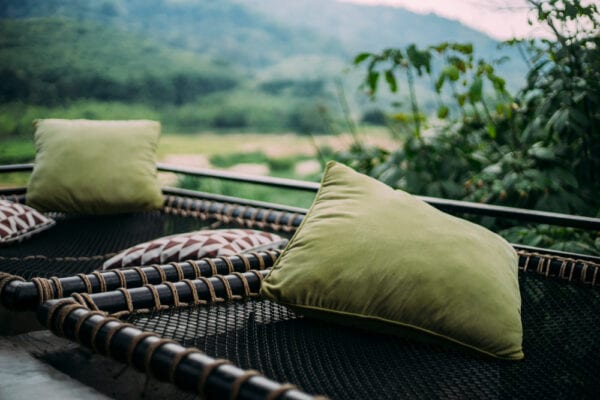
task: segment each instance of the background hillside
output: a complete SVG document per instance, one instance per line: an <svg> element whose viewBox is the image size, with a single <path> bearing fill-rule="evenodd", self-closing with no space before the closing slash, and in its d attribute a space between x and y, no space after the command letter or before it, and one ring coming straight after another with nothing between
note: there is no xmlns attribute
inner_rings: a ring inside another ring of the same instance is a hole
<svg viewBox="0 0 600 400"><path fill-rule="evenodd" d="M193 132L204 130L321 133L332 129L330 125L340 118L339 95L342 87L356 117L374 108L384 108L387 103L373 104L358 89L360 72L348 70L354 56L360 51L377 51L384 47L414 43L424 46L448 40L474 42L478 56L489 60L501 57L494 40L459 23L431 15L420 15L392 7L370 7L325 0L294 0L283 3L273 0L232 0L210 1L175 0L106 0L91 2L76 0L5 0L0 5L0 138L31 134L31 119L50 116L101 118L153 118L162 120L166 131ZM517 60L501 66L500 72L514 89L522 83L525 67ZM418 82L417 88L426 110L434 110L429 82Z"/></svg>

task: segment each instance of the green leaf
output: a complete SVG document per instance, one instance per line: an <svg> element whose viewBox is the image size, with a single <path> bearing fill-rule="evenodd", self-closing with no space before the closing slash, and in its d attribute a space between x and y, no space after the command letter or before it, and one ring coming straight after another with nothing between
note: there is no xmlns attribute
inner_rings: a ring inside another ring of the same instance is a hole
<svg viewBox="0 0 600 400"><path fill-rule="evenodd" d="M443 42L438 45L430 47L440 54L442 53L447 49L449 45L447 42Z"/></svg>
<svg viewBox="0 0 600 400"><path fill-rule="evenodd" d="M367 79L367 83L370 89L374 92L376 91L379 77L380 73L376 71L369 71Z"/></svg>
<svg viewBox="0 0 600 400"><path fill-rule="evenodd" d="M442 74L446 76L451 80L453 81L457 81L460 77L460 73L459 68L454 65L448 65L443 69Z"/></svg>
<svg viewBox="0 0 600 400"><path fill-rule="evenodd" d="M552 176L561 181L561 186L565 187L566 186L572 188L578 188L578 183L577 179L573 174L566 170L561 168L556 168L551 171Z"/></svg>
<svg viewBox="0 0 600 400"><path fill-rule="evenodd" d="M444 119L448 116L449 110L449 109L447 106L443 105L438 108L437 113L438 118L443 119Z"/></svg>
<svg viewBox="0 0 600 400"><path fill-rule="evenodd" d="M570 117L577 123L581 126L584 127L591 125L591 122L589 117L583 112L578 109L574 108L572 109L571 110Z"/></svg>
<svg viewBox="0 0 600 400"><path fill-rule="evenodd" d="M482 173L488 175L497 176L501 176L503 173L501 165L497 164L493 164L489 165L482 170Z"/></svg>
<svg viewBox="0 0 600 400"><path fill-rule="evenodd" d="M486 131L487 129L488 134L491 139L495 139L497 134L495 125L491 122L488 122L486 126Z"/></svg>
<svg viewBox="0 0 600 400"><path fill-rule="evenodd" d="M436 92L440 93L446 78L446 76L443 72L442 74L440 74L435 84L435 88Z"/></svg>
<svg viewBox="0 0 600 400"><path fill-rule="evenodd" d="M565 2L564 5L564 13L567 18L572 20L576 19L578 15L578 11L577 7L569 2Z"/></svg>
<svg viewBox="0 0 600 400"><path fill-rule="evenodd" d="M476 161L484 165L486 165L490 164L490 160L483 151L476 151L471 154L471 158Z"/></svg>
<svg viewBox="0 0 600 400"><path fill-rule="evenodd" d="M534 144L528 151L529 155L530 155L538 159L543 160L550 161L555 159L555 154L553 150L549 148L540 146L535 146Z"/></svg>
<svg viewBox="0 0 600 400"><path fill-rule="evenodd" d="M475 78L469 89L469 98L471 102L472 103L473 103L481 101L482 97L483 86L483 82L481 78L477 77L478 78Z"/></svg>
<svg viewBox="0 0 600 400"><path fill-rule="evenodd" d="M464 73L467 69L467 65L464 60L461 59L457 57L449 57L448 60L449 63L457 68L459 71Z"/></svg>
<svg viewBox="0 0 600 400"><path fill-rule="evenodd" d="M371 53L365 52L363 53L361 53L356 56L353 62L356 66L357 65L364 61L372 55Z"/></svg>
<svg viewBox="0 0 600 400"><path fill-rule="evenodd" d="M404 122L409 122L410 118L406 113L399 112L399 113L394 114L390 117L396 121L406 123Z"/></svg>
<svg viewBox="0 0 600 400"><path fill-rule="evenodd" d="M431 59L431 55L429 51L425 50L418 50L414 44L408 47L406 51L409 60L413 67L417 70L417 74L421 77L422 73L421 69L424 68L427 73L430 73L431 69L430 61Z"/></svg>
<svg viewBox="0 0 600 400"><path fill-rule="evenodd" d="M460 44L456 43L452 44L451 48L456 51L465 54L472 54L473 52L473 45L469 43L464 44Z"/></svg>
<svg viewBox="0 0 600 400"><path fill-rule="evenodd" d="M510 189L512 190L515 185L519 180L519 176L517 173L513 172L508 172L510 173L506 174L502 180L502 182L505 188Z"/></svg>
<svg viewBox="0 0 600 400"><path fill-rule="evenodd" d="M394 75L392 70L388 70L386 71L385 72L385 78L388 84L391 91L391 92L395 93L397 90L397 83Z"/></svg>
<svg viewBox="0 0 600 400"><path fill-rule="evenodd" d="M498 76L494 75L489 75L488 77L492 83L494 88L497 92L504 92L505 90L506 83L504 79Z"/></svg>
<svg viewBox="0 0 600 400"><path fill-rule="evenodd" d="M563 130L568 124L569 116L569 109L558 109L549 119L545 127L550 130L554 129L554 130L559 132Z"/></svg>
<svg viewBox="0 0 600 400"><path fill-rule="evenodd" d="M504 108L504 115L505 117L510 119L512 117L513 113L513 109L512 104L506 104L506 105Z"/></svg>

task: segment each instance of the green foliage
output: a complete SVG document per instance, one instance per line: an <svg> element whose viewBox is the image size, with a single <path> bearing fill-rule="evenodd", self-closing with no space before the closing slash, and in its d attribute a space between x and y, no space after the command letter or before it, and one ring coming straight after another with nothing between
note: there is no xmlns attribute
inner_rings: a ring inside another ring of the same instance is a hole
<svg viewBox="0 0 600 400"><path fill-rule="evenodd" d="M491 137L490 130L495 131L497 117L490 110L489 102L510 99L500 77L495 75L493 66L481 60L475 62L472 45L467 44L444 43L419 50L414 44L405 49L388 49L379 54L363 53L356 57L355 64L367 64L364 84L374 96L378 92L378 76L386 76L385 81L391 91L402 90L402 85L396 77L404 76L407 83L410 100L410 109L393 114L391 127L397 137L403 138L404 145L386 157L372 149L361 149L354 146L351 150L361 165L374 167L360 169L392 186L425 195L455 198L464 198L467 194L464 183L483 163L477 151L485 146L485 141ZM428 119L422 112L414 87L415 76L428 75L438 96L438 115L441 120L447 120L446 124L434 121L433 134ZM444 103L443 98L450 99L451 104ZM366 162L371 155L375 156L374 160ZM491 91L493 98L489 95L484 89Z"/></svg>
<svg viewBox="0 0 600 400"><path fill-rule="evenodd" d="M0 10L0 18L29 18L50 17L68 19L105 25L120 29L125 29L137 35L146 37L152 41L186 50L243 67L261 68L291 54L316 52L342 55L339 44L327 37L302 29L295 29L258 13L253 8L232 0L210 1L134 0L114 0L92 1L68 0L3 0Z"/></svg>
<svg viewBox="0 0 600 400"><path fill-rule="evenodd" d="M374 125L385 125L387 121L386 113L379 109L372 109L364 112L362 118L362 122Z"/></svg>
<svg viewBox="0 0 600 400"><path fill-rule="evenodd" d="M540 21L545 23L555 35L554 40L530 41L511 41L512 45L523 46L530 57L531 68L528 74L526 86L518 93L516 102L504 122L503 138L496 141L503 151L488 154L488 167L474 177L484 184L472 193L473 199L486 200L483 192L493 200L499 200L522 206L571 213L600 216L600 200L597 195L600 189L600 56L600 20L596 4L584 6L578 1L564 1L554 0L544 1L530 0Z"/></svg>
<svg viewBox="0 0 600 400"><path fill-rule="evenodd" d="M133 103L112 101L108 102L93 100L77 100L64 105L44 106L25 104L20 102L0 103L0 139L32 137L33 131L32 121L41 118L134 119L151 119L161 121L164 132L192 133L204 130L232 131L239 132L250 131L271 132L294 131L305 133L322 133L327 128L318 108L291 97L279 97L262 94L253 95L244 89L223 93L215 93L197 101L180 105L167 105L159 107L141 103Z"/></svg>
<svg viewBox="0 0 600 400"><path fill-rule="evenodd" d="M569 228L543 225L538 226L514 227L500 231L500 234L513 243L523 243L530 246L553 249L555 250L573 252L584 254L600 254L600 235Z"/></svg>
<svg viewBox="0 0 600 400"><path fill-rule="evenodd" d="M367 63L364 85L374 97L378 89L379 77L383 75L390 92L397 92L400 87L397 79L404 76L407 83L410 101L410 110L396 114L395 119L402 123L401 128L419 139L422 135L425 119L418 101L415 85L415 77L429 76L433 84L438 103L437 115L441 119L452 118L451 110L456 110L462 117L463 121L475 120L485 122L489 132L495 132L495 124L490 111L488 92L483 90L489 88L498 104L503 104L509 99L504 80L495 74L495 67L481 59L475 62L472 44L446 43L421 49L412 44L405 49L387 49L380 53L361 53L354 60L355 65ZM450 107L444 103L443 98L444 94L454 102ZM434 68L439 69L437 77Z"/></svg>
<svg viewBox="0 0 600 400"><path fill-rule="evenodd" d="M316 194L299 191L283 190L265 186L203 178L185 176L178 181L178 187L209 192L255 200L309 208ZM259 151L254 152L217 155L210 158L210 163L219 168L228 168L241 163L263 164L269 167L272 175L285 178L296 178L294 169L297 162L308 158L301 155L286 157L271 158ZM313 176L314 180L318 180L319 176Z"/></svg>
<svg viewBox="0 0 600 400"><path fill-rule="evenodd" d="M147 118L160 120L165 130L181 132L196 132L200 130L245 131L253 130L266 132L297 131L304 133L321 133L327 128L316 114L315 102L327 102L327 92L323 79L276 79L264 82L256 88L247 74L188 51L162 45L118 28L114 29L88 21L75 21L62 17L13 20L4 20L0 26L0 137L26 136L32 133L32 121L38 118L56 117L63 118L116 119Z"/></svg>
<svg viewBox="0 0 600 400"><path fill-rule="evenodd" d="M210 179L197 179L193 177L185 177L180 180L177 185L182 188L220 194L254 200L307 208L309 207L314 199L314 193L288 191L284 191L268 187L256 185Z"/></svg>
<svg viewBox="0 0 600 400"><path fill-rule="evenodd" d="M320 79L300 79L296 80L290 79L275 79L264 82L259 85L259 88L267 93L274 95L279 95L284 94L296 97L313 97L323 95L325 91L325 82Z"/></svg>
<svg viewBox="0 0 600 400"><path fill-rule="evenodd" d="M347 151L342 151L335 154L335 159L348 165L354 169L360 171L372 171L381 166L385 161L389 159L389 152L385 151L385 150L375 146L367 146L359 142L354 142Z"/></svg>
<svg viewBox="0 0 600 400"><path fill-rule="evenodd" d="M295 96L282 94L276 95L253 91L248 89L241 89L224 93L215 93L181 107L169 107L170 112L165 112L163 120L167 126L178 126L185 131L197 131L201 129L213 129L223 131L232 130L230 131L258 130L266 132L294 131L300 133L318 133L323 132L325 128L317 107L312 102L321 101L327 102L327 98L313 99L309 101L305 99L299 99Z"/></svg>
<svg viewBox="0 0 600 400"><path fill-rule="evenodd" d="M9 164L28 163L33 161L35 156L35 147L32 138L27 140L23 139L16 139L4 140L0 149L0 164Z"/></svg>
<svg viewBox="0 0 600 400"><path fill-rule="evenodd" d="M291 177L295 178L294 173L294 167L298 161L306 160L312 158L308 156L298 155L286 157L269 157L260 151L249 152L228 154L218 154L210 157L210 164L218 168L228 168L240 164L263 164L267 166L273 175L281 177Z"/></svg>
<svg viewBox="0 0 600 400"><path fill-rule="evenodd" d="M116 102L105 102L89 100L78 100L63 106L54 106L50 107L24 104L19 102L0 103L0 139L5 140L12 138L32 138L34 129L32 123L35 119L46 118L61 118L74 119L78 118L97 119L146 119L161 120L162 113L147 105Z"/></svg>
<svg viewBox="0 0 600 400"><path fill-rule="evenodd" d="M3 21L0 27L0 102L20 101L40 105L60 105L76 99L93 99L105 101L118 101L141 102L148 104L182 104L216 91L229 90L237 85L239 78L229 69L215 65L202 57L184 51L165 48L152 43L145 39L129 35L92 23L82 23L60 19L35 19L31 20Z"/></svg>
<svg viewBox="0 0 600 400"><path fill-rule="evenodd" d="M600 24L596 4L583 5L579 0L529 0L541 23L545 23L555 35L554 40L512 41L508 45L520 46L530 66L525 87L513 97L508 93L504 79L497 75L495 65L474 58L474 48L468 44L444 43L424 49L411 45L404 49L387 49L380 53L361 53L353 61L367 66L363 85L374 95L383 81L392 92L408 91L411 107L393 115L395 135L403 138L403 146L389 154L355 145L339 156L342 160L391 185L418 194L461 199L567 213L600 216L600 118ZM558 249L600 254L599 233L579 232L567 228L541 227L514 227L501 231L508 239L531 245L539 245ZM438 96L437 119L430 120L423 115L414 87L415 78L428 75ZM491 225L498 230L507 227L503 225Z"/></svg>
<svg viewBox="0 0 600 400"><path fill-rule="evenodd" d="M303 104L305 105L300 105L291 112L288 118L287 124L289 128L300 134L308 135L328 133L329 129L328 121L326 115L326 108L322 106L309 105Z"/></svg>
<svg viewBox="0 0 600 400"><path fill-rule="evenodd" d="M257 151L253 152L242 153L228 154L219 154L215 155L210 158L210 163L214 166L220 168L228 168L233 166L237 164L245 163L262 164L267 164L269 161L269 159L263 152Z"/></svg>

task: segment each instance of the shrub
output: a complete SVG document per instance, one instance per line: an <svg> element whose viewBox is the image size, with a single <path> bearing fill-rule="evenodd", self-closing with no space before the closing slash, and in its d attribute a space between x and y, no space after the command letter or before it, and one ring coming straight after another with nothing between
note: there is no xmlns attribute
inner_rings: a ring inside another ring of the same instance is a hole
<svg viewBox="0 0 600 400"><path fill-rule="evenodd" d="M351 165L391 185L414 193L560 212L600 216L600 128L600 23L597 6L593 3L585 4L577 0L528 0L540 22L545 23L555 35L553 40L509 41L508 45L521 47L530 65L526 86L513 97L506 90L504 80L496 74L494 65L474 58L471 44L446 43L421 49L411 45L404 49L387 49L380 53L361 53L355 59L355 64L366 64L364 85L374 96L382 80L392 92L398 92L403 76L410 99L410 108L392 116L394 131L405 140L398 149L387 154L380 149L366 148L358 142L339 157ZM510 239L566 250L600 253L599 233L583 233L567 229L543 227L514 227L502 232ZM437 119L429 118L422 113L415 89L415 78L429 74L438 98ZM497 230L507 226L494 225Z"/></svg>

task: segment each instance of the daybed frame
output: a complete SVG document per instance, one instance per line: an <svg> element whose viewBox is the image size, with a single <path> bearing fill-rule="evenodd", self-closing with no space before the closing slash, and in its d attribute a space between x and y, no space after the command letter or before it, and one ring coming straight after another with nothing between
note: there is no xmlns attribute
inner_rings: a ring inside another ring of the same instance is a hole
<svg viewBox="0 0 600 400"><path fill-rule="evenodd" d="M541 398L597 398L600 394L600 289L600 257L515 246L519 254L519 277L523 304L524 348L526 359L520 362L505 362L486 359L460 351L316 322L300 317L292 311L257 296L262 278L279 253L267 252L102 273L92 273L89 266L102 260L95 260L89 265L75 260L67 261L80 267L79 275L17 277L13 272L0 276L0 296L3 304L14 309L37 309L39 321L57 334L78 342L92 350L133 366L160 380L172 382L182 389L214 399L229 398L260 399L304 399L318 393L335 398ZM305 210L272 204L177 189L165 189L166 201L161 216L192 218L207 226L216 221L239 226L253 226L291 234L302 221ZM428 198L423 199L446 212L474 214L595 230L600 230L599 219ZM190 170L159 165L160 170L192 175L263 184L289 189L316 191L318 184L273 178L246 177L225 172ZM0 172L29 171L32 165L0 166ZM0 194L22 202L25 194L23 188Z"/></svg>

